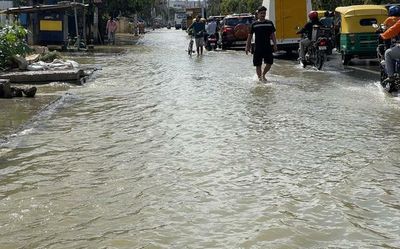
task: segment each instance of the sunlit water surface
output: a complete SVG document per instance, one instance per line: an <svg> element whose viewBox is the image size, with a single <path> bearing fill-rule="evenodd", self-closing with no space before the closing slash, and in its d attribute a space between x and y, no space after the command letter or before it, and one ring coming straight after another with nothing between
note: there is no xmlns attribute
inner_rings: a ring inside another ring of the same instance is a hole
<svg viewBox="0 0 400 249"><path fill-rule="evenodd" d="M102 67L93 81L81 87L73 87L33 122L0 146L0 248L328 248L355 248L400 247L400 102L383 94L372 80L355 77L327 66L323 71L302 68L291 60L276 60L266 85L256 82L251 56L246 56L243 51L207 52L201 57L188 57L185 50L188 39L183 32L165 29L147 33L138 46L129 47L127 53L97 56L93 63Z"/></svg>

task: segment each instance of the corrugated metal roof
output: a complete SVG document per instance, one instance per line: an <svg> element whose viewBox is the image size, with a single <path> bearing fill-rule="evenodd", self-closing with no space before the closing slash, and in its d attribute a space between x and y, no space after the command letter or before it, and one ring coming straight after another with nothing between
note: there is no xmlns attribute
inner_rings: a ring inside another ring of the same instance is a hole
<svg viewBox="0 0 400 249"><path fill-rule="evenodd" d="M79 3L73 2L69 2L60 4L52 5L48 5L28 6L22 6L18 7L8 8L6 10L0 11L0 13L10 14L27 13L31 13L49 10L60 10L71 9L75 7L80 8L86 8L90 5L86 4Z"/></svg>

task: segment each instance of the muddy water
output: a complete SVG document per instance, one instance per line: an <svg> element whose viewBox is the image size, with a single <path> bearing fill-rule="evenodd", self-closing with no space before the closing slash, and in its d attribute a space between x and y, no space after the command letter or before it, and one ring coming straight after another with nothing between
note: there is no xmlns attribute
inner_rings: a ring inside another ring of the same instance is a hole
<svg viewBox="0 0 400 249"><path fill-rule="evenodd" d="M12 137L0 148L0 248L328 248L357 248L400 247L400 102L383 94L368 77L353 77L351 73L328 66L321 73L311 69L304 70L290 60L278 60L272 70L268 85L256 83L250 56L245 56L242 51L210 52L201 57L189 57L184 53L188 38L180 31L157 30L146 35L139 45L129 48L127 53L96 57L95 63L103 68L92 82L82 87L73 87L29 126Z"/></svg>

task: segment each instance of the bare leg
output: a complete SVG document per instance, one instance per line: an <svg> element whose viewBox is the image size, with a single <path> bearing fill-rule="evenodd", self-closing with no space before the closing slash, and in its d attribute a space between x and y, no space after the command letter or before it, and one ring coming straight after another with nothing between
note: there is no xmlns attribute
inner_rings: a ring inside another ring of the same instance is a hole
<svg viewBox="0 0 400 249"><path fill-rule="evenodd" d="M270 64L266 64L265 69L264 67L262 79L265 81L267 80L266 77L267 72L268 73L271 68L272 65Z"/></svg>
<svg viewBox="0 0 400 249"><path fill-rule="evenodd" d="M262 66L256 66L256 72L259 80L261 81L262 79Z"/></svg>

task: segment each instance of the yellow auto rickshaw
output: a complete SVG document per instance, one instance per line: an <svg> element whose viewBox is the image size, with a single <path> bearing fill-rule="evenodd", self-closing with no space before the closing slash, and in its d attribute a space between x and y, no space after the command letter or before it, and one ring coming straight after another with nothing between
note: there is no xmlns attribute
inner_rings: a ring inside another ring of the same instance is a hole
<svg viewBox="0 0 400 249"><path fill-rule="evenodd" d="M325 16L325 14L326 10L317 10L318 16L319 20L320 19Z"/></svg>
<svg viewBox="0 0 400 249"><path fill-rule="evenodd" d="M353 5L355 6L339 7L335 8L335 21L334 19L335 31L336 47L342 56L342 64L347 65L353 57L364 58L374 58L376 55L376 49L378 45L378 34L376 34L375 29L372 25L375 24L379 24L384 22L388 15L386 7L379 5Z"/></svg>

